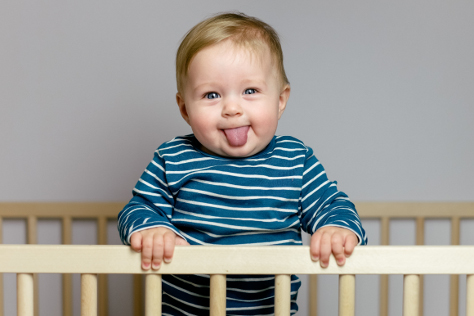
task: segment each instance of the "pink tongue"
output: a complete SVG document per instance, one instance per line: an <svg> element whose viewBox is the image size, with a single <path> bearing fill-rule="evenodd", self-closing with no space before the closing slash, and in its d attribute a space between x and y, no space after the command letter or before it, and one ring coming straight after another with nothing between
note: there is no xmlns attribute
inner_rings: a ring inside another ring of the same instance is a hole
<svg viewBox="0 0 474 316"><path fill-rule="evenodd" d="M244 127L240 127L232 129L225 129L224 132L227 138L228 142L230 146L242 146L246 144L247 140L247 136L249 128L249 126L242 126Z"/></svg>

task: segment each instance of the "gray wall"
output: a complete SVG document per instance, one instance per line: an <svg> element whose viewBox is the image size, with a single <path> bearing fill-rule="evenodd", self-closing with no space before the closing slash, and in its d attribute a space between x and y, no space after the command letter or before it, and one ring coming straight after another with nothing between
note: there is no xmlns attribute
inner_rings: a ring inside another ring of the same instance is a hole
<svg viewBox="0 0 474 316"><path fill-rule="evenodd" d="M280 122L278 133L296 136L313 148L329 174L353 200L416 201L474 201L474 18L474 3L469 1L323 1L273 1L175 1L171 2L87 1L50 1L3 1L0 5L0 201L125 201L131 197L131 190L157 146L175 136L189 133L190 129L180 117L175 101L174 55L181 38L189 28L207 16L220 11L239 10L262 19L275 27L281 36L287 73L292 86L292 92L287 109ZM5 221L4 242L21 242L23 224L15 221ZM402 221L393 224L401 234L392 237L395 243L410 244L413 223ZM430 243L447 243L449 233L442 239L447 223L436 221L430 224ZM326 297L320 308L333 304L334 281L327 281L321 290ZM88 235L91 223L78 223L76 242L89 243L79 237ZM377 242L378 223L367 222L366 226L373 244ZM474 223L465 222L464 243L473 244L474 240L469 234ZM359 304L358 315L369 315L374 304ZM44 242L54 243L48 227L56 222L44 223ZM367 278L368 290L360 291L377 295L376 281ZM53 311L44 311L42 315L55 315ZM116 236L111 223L111 240ZM391 300L395 305L399 299L395 296Z"/></svg>

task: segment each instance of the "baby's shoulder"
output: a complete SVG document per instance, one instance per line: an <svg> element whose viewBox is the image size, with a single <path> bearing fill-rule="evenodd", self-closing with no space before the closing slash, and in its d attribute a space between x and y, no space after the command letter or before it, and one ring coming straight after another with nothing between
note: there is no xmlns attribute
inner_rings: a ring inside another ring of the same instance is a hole
<svg viewBox="0 0 474 316"><path fill-rule="evenodd" d="M308 150L308 147L300 140L294 137L290 136L276 136L276 146L285 148L289 149L300 150Z"/></svg>
<svg viewBox="0 0 474 316"><path fill-rule="evenodd" d="M161 155L164 154L178 153L184 150L189 150L194 148L193 143L193 139L191 135L186 135L184 136L178 136L168 141L167 141L160 145L156 151Z"/></svg>

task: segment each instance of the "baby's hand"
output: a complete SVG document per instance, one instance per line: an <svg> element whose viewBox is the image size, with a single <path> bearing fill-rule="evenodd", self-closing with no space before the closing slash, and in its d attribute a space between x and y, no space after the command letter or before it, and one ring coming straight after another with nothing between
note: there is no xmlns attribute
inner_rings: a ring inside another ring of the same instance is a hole
<svg viewBox="0 0 474 316"><path fill-rule="evenodd" d="M347 229L333 226L324 226L317 230L311 237L310 250L311 256L313 261L317 261L320 260L321 267L326 268L329 263L329 258L332 252L339 266L343 266L347 257L351 255L355 247L358 243L358 239L355 233Z"/></svg>
<svg viewBox="0 0 474 316"><path fill-rule="evenodd" d="M162 260L167 263L171 262L173 256L175 245L189 245L189 243L169 229L164 227L155 227L157 228L152 228L133 233L130 240L132 249L137 252L141 252L142 266L142 270L150 270L150 264L153 270L157 270L160 268Z"/></svg>

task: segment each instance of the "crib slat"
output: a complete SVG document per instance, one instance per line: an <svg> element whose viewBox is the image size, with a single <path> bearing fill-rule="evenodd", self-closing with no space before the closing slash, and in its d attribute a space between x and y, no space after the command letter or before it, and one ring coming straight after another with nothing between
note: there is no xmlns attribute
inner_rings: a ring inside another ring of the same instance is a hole
<svg viewBox="0 0 474 316"><path fill-rule="evenodd" d="M419 312L419 302L420 276L418 275L404 275L404 279L403 312L403 316L418 316Z"/></svg>
<svg viewBox="0 0 474 316"><path fill-rule="evenodd" d="M318 279L316 274L313 274L309 276L310 283L309 286L309 295L310 293L309 302L309 307L310 311L309 312L309 316L317 316L317 307L318 297L317 293Z"/></svg>
<svg viewBox="0 0 474 316"><path fill-rule="evenodd" d="M4 298L3 287L3 275L4 274L0 273L0 316L4 316L4 301L3 296ZM0 244L4 243L3 242L2 238L3 234L3 228L2 217L0 217Z"/></svg>
<svg viewBox="0 0 474 316"><path fill-rule="evenodd" d="M424 245L425 241L425 219L422 217L417 217L416 220L416 245ZM420 275L420 283L419 296L420 300L419 309L419 316L423 316L424 314L424 279L423 275Z"/></svg>
<svg viewBox="0 0 474 316"><path fill-rule="evenodd" d="M99 316L108 316L108 289L107 284L108 276L105 274L98 274L98 294L99 306L98 304L99 310ZM104 216L100 216L97 221L97 231L98 241L97 239L99 245L107 245L107 218Z"/></svg>
<svg viewBox="0 0 474 316"><path fill-rule="evenodd" d="M27 221L27 243L30 244L36 244L37 242L37 218L34 216L28 216Z"/></svg>
<svg viewBox="0 0 474 316"><path fill-rule="evenodd" d="M62 286L63 316L72 316L73 312L72 281L72 274L62 274ZM62 243L67 245L72 243L72 220L70 216L64 216L62 220Z"/></svg>
<svg viewBox="0 0 474 316"><path fill-rule="evenodd" d="M466 281L467 286L466 303L467 303L466 308L466 316L474 316L474 275L467 275L467 283Z"/></svg>
<svg viewBox="0 0 474 316"><path fill-rule="evenodd" d="M18 316L33 316L35 308L34 307L34 278L33 274L19 273L17 276L17 308Z"/></svg>
<svg viewBox="0 0 474 316"><path fill-rule="evenodd" d="M143 293L143 276L140 274L135 274L133 277L133 315L136 316L140 316L144 314L143 301L142 303Z"/></svg>
<svg viewBox="0 0 474 316"><path fill-rule="evenodd" d="M210 277L210 316L226 316L226 275L218 274L211 274Z"/></svg>
<svg viewBox="0 0 474 316"><path fill-rule="evenodd" d="M450 275L450 303L449 310L450 316L457 316L459 313L459 275ZM460 217L451 217L451 245L459 245L460 241Z"/></svg>
<svg viewBox="0 0 474 316"><path fill-rule="evenodd" d="M145 302L145 316L161 316L162 310L161 311L162 303L162 276L158 274L150 274L146 276Z"/></svg>
<svg viewBox="0 0 474 316"><path fill-rule="evenodd" d="M340 275L339 278L339 316L355 316L355 275Z"/></svg>
<svg viewBox="0 0 474 316"><path fill-rule="evenodd" d="M388 275L380 275L380 301L379 312L380 316L388 316L388 287L389 279ZM389 232L390 224L390 219L387 217L381 217L381 245L389 245L389 238L390 230Z"/></svg>
<svg viewBox="0 0 474 316"><path fill-rule="evenodd" d="M37 244L37 217L31 215L27 217L27 243L30 244ZM37 316L39 315L39 301L38 280L38 275L34 274L33 286L34 288L34 315Z"/></svg>
<svg viewBox="0 0 474 316"><path fill-rule="evenodd" d="M81 316L97 316L97 274L81 274Z"/></svg>
<svg viewBox="0 0 474 316"><path fill-rule="evenodd" d="M291 275L287 274L283 274L281 275L275 275L275 316L289 316L291 308Z"/></svg>
<svg viewBox="0 0 474 316"><path fill-rule="evenodd" d="M0 316L4 316L4 301L3 296L4 298L3 283L3 275L4 274L0 273Z"/></svg>

